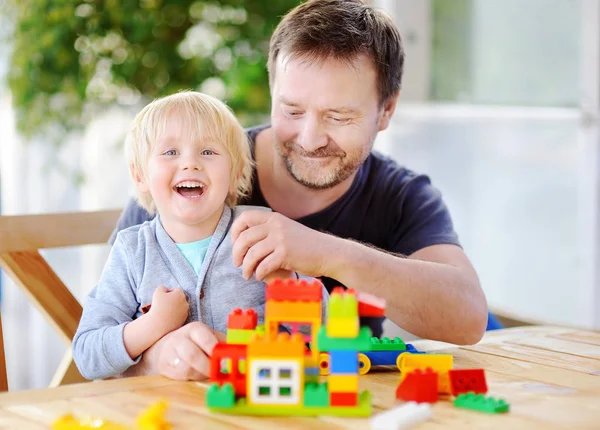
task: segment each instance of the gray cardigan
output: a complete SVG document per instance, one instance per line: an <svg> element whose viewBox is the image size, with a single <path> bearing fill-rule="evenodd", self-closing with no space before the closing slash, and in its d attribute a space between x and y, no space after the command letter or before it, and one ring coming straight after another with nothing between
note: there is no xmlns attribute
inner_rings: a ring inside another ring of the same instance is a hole
<svg viewBox="0 0 600 430"><path fill-rule="evenodd" d="M232 222L242 212L249 209L270 210L263 207L238 206L234 208L225 207L212 239L199 275L193 269L164 229L158 217L139 225L123 230L118 234L99 282L86 298L82 317L73 341L73 358L81 374L88 379L104 378L121 373L138 361L140 357L132 360L126 351L123 340L123 329L126 324L142 314L141 308L150 302L155 288L162 285L170 289L181 288L185 291L191 310L187 322L200 321L217 331L226 332L228 314L236 307L255 309L259 316L259 324L264 323L265 284L253 278L247 282L242 275L242 268L233 266L232 255L232 241L229 233Z"/></svg>

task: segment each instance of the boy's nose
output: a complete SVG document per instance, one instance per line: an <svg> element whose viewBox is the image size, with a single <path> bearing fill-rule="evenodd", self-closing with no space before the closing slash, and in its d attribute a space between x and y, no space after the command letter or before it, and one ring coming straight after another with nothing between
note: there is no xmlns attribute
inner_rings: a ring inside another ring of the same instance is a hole
<svg viewBox="0 0 600 430"><path fill-rule="evenodd" d="M187 156L189 157L182 157L181 162L181 166L182 170L202 170L202 164L197 158L192 156Z"/></svg>

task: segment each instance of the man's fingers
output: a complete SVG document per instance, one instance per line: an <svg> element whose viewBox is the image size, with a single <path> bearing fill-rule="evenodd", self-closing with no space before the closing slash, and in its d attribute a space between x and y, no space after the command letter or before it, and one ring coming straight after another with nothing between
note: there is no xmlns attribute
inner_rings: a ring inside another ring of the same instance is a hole
<svg viewBox="0 0 600 430"><path fill-rule="evenodd" d="M231 233L232 241L235 242L241 233L249 228L260 224L264 224L272 213L264 211L256 210L250 210L244 212L236 219L232 225L231 229Z"/></svg>
<svg viewBox="0 0 600 430"><path fill-rule="evenodd" d="M256 269L261 262L271 254L272 254L274 250L272 245L266 240L262 240L256 244L251 247L246 254L243 260L243 268L242 272L245 279L250 279L255 272Z"/></svg>
<svg viewBox="0 0 600 430"><path fill-rule="evenodd" d="M236 267L241 265L248 251L248 250L267 237L269 232L268 228L264 223L245 230L239 234L237 239L234 243L232 251L233 262Z"/></svg>
<svg viewBox="0 0 600 430"><path fill-rule="evenodd" d="M185 365L202 375L208 376L210 371L210 363L204 351L190 338L185 338L179 342L175 350L182 363L173 363L175 368L178 366Z"/></svg>
<svg viewBox="0 0 600 430"><path fill-rule="evenodd" d="M209 327L201 323L197 322L197 323L189 323L190 329L188 332L189 337L197 346L203 350L205 354L209 356L212 355L213 350L218 341L217 337L215 335Z"/></svg>
<svg viewBox="0 0 600 430"><path fill-rule="evenodd" d="M274 279L277 275L277 270L281 268L281 259L273 252L267 256L260 262L256 268L255 275L257 280L261 281L271 274L273 274ZM289 272L286 271L281 273L284 274L286 278L289 277Z"/></svg>

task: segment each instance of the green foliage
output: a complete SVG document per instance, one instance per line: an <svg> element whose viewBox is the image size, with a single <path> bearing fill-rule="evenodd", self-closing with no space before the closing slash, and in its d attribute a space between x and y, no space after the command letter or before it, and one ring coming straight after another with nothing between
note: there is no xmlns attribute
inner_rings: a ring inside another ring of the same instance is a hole
<svg viewBox="0 0 600 430"><path fill-rule="evenodd" d="M244 122L253 121L253 115L267 113L269 109L269 93L266 66L269 39L281 16L298 4L299 0L223 0L218 2L186 0L10 0L8 7L14 19L13 50L8 81L13 97L19 130L27 137L46 132L53 127L60 126L61 133L81 127L100 109L111 104L132 105L184 89L197 89L221 95Z"/></svg>

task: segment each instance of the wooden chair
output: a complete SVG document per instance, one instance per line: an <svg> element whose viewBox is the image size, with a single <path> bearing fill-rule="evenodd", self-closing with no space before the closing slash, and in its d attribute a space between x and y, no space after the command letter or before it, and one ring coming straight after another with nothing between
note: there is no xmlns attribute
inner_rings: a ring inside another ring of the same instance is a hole
<svg viewBox="0 0 600 430"><path fill-rule="evenodd" d="M119 218L120 210L108 211L12 216L0 216L0 266L5 272L25 294L29 301L40 311L69 347L50 385L55 386L84 381L73 362L70 347L82 313L82 307L38 251L41 249L106 243ZM1 320L0 321L0 391L7 391L8 387Z"/></svg>

